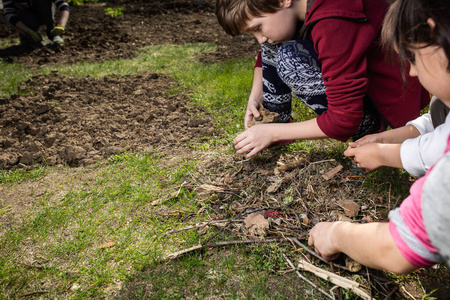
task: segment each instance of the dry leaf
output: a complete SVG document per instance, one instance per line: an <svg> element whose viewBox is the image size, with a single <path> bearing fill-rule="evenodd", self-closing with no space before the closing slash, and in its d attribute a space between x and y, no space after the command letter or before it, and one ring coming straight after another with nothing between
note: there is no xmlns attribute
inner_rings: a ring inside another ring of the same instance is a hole
<svg viewBox="0 0 450 300"><path fill-rule="evenodd" d="M326 180L328 180L334 177L339 171L343 169L343 167L342 165L338 165L338 166L332 169L325 174L322 175L322 177Z"/></svg>
<svg viewBox="0 0 450 300"><path fill-rule="evenodd" d="M278 181L277 181L271 185L267 188L266 192L270 194L270 193L274 193L278 191L277 190L281 187L282 183L282 181L280 180Z"/></svg>
<svg viewBox="0 0 450 300"><path fill-rule="evenodd" d="M353 217L358 214L361 206L352 200L341 200L337 202L344 210L345 215L346 215L349 217Z"/></svg>
<svg viewBox="0 0 450 300"><path fill-rule="evenodd" d="M104 244L103 244L97 247L100 249L107 248L117 245L116 244L115 242L109 242Z"/></svg>
<svg viewBox="0 0 450 300"><path fill-rule="evenodd" d="M282 172L284 172L289 171L301 166L305 166L307 162L308 161L304 158L301 159L287 164L285 164L283 165L274 169L274 173L277 175L278 175Z"/></svg>
<svg viewBox="0 0 450 300"><path fill-rule="evenodd" d="M254 237L259 236L264 236L269 228L269 224L268 220L264 218L261 214L253 213L249 215L244 219L244 221L245 225L250 235Z"/></svg>
<svg viewBox="0 0 450 300"><path fill-rule="evenodd" d="M352 272L359 272L361 270L362 266L361 264L355 261L351 258L347 256L345 259L345 263L347 268Z"/></svg>
<svg viewBox="0 0 450 300"><path fill-rule="evenodd" d="M224 188L217 186L207 184L203 184L198 187L199 190L214 192L217 192L224 191Z"/></svg>

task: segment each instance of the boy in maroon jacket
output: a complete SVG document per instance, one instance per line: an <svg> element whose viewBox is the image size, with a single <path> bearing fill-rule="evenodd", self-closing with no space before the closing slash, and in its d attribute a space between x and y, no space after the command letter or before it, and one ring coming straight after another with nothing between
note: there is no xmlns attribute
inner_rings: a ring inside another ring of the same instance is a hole
<svg viewBox="0 0 450 300"><path fill-rule="evenodd" d="M421 86L417 79L407 76L405 85L400 66L387 62L385 53L380 44L380 35L383 18L390 5L383 0L216 0L216 14L221 25L228 34L237 35L243 32L252 33L261 44L261 50L256 64L253 87L250 95L245 118L246 130L235 138L234 143L237 153L245 153L250 157L274 143L289 140L318 139L331 138L345 142L350 138L357 139L367 134L376 132L388 126L396 128L419 116L420 112L430 101L430 96ZM292 94L296 94L302 101L318 114L316 118L302 122L290 123ZM281 115L280 123L264 124L248 127L246 123L254 117L259 117L259 108L264 107Z"/></svg>

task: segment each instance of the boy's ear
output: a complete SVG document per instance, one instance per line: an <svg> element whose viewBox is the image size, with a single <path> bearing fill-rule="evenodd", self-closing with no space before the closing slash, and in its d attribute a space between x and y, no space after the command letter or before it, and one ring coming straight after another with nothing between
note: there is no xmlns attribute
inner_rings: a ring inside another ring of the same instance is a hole
<svg viewBox="0 0 450 300"><path fill-rule="evenodd" d="M427 20L427 24L432 28L430 29L434 29L436 24L435 25L435 21L431 18L428 18Z"/></svg>
<svg viewBox="0 0 450 300"><path fill-rule="evenodd" d="M280 0L279 3L280 3L280 7L288 8L292 5L292 1L294 0Z"/></svg>

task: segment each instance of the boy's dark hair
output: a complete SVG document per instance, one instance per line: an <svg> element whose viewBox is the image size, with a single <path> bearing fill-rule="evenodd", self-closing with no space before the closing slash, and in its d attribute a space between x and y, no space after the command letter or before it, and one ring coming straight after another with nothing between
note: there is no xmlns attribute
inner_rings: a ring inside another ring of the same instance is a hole
<svg viewBox="0 0 450 300"><path fill-rule="evenodd" d="M450 4L448 0L396 0L386 15L383 28L382 37L384 44L392 50L396 50L400 58L405 59L413 63L415 59L411 49L424 48L428 46L437 46L443 49L449 62L446 69L450 71ZM435 23L435 27L431 28L427 21L430 17Z"/></svg>
<svg viewBox="0 0 450 300"><path fill-rule="evenodd" d="M280 0L216 0L215 13L220 24L227 34L234 36L239 35L245 27L246 22L250 20L251 17L259 17L269 13L274 13L280 9Z"/></svg>

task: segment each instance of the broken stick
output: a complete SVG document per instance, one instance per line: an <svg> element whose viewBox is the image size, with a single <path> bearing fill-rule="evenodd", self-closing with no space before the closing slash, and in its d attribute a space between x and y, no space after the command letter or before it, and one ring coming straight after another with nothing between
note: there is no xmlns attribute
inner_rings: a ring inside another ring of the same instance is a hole
<svg viewBox="0 0 450 300"><path fill-rule="evenodd" d="M303 260L299 261L299 268L302 270L308 271L319 277L323 279L331 282L336 285L346 289L350 290L362 298L368 300L372 299L371 296L361 289L359 288L360 284L352 280L343 277L331 272L324 270L313 265Z"/></svg>

